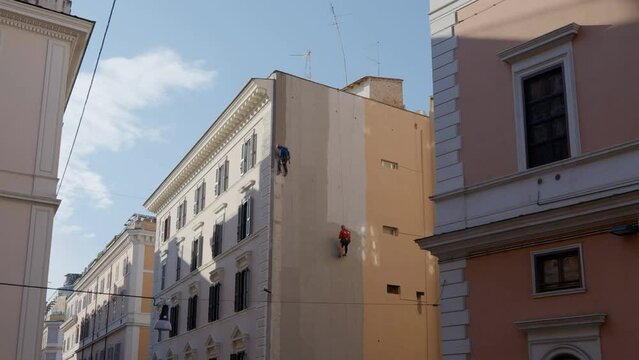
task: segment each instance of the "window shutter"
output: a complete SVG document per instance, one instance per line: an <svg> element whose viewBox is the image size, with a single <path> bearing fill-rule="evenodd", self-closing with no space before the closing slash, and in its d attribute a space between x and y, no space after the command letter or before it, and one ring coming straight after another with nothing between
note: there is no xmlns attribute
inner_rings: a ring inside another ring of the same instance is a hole
<svg viewBox="0 0 639 360"><path fill-rule="evenodd" d="M243 174L245 173L246 156L247 152L247 145L245 141L242 145L241 155L240 168L240 173Z"/></svg>
<svg viewBox="0 0 639 360"><path fill-rule="evenodd" d="M242 308L244 309L248 308L249 298L249 270L248 268L243 271L244 282L243 280L244 286L243 301Z"/></svg>
<svg viewBox="0 0 639 360"><path fill-rule="evenodd" d="M171 216L169 215L167 223L167 226L165 230L166 232L167 240L170 236L171 232Z"/></svg>
<svg viewBox="0 0 639 360"><path fill-rule="evenodd" d="M200 205L200 210L203 210L205 206L206 192L206 182L203 182L201 186L201 191L200 196L201 194Z"/></svg>
<svg viewBox="0 0 639 360"><path fill-rule="evenodd" d="M192 299L192 304L193 302L192 308L193 306L192 313L192 320L191 327L192 329L196 328L197 324L197 320L198 300L198 295L194 295Z"/></svg>
<svg viewBox="0 0 639 360"><path fill-rule="evenodd" d="M257 134L255 133L253 133L252 138L252 152L251 156L252 158L251 163L251 167L253 167L256 163L257 145Z"/></svg>
<svg viewBox="0 0 639 360"><path fill-rule="evenodd" d="M162 240L165 240L165 228L166 220L162 222L160 229L160 234L159 238Z"/></svg>
<svg viewBox="0 0 639 360"><path fill-rule="evenodd" d="M218 196L220 193L220 180L221 182L220 175L220 169L219 165L216 169L216 176L215 181L214 192L215 196Z"/></svg>
<svg viewBox="0 0 639 360"><path fill-rule="evenodd" d="M204 240L202 235L200 235L198 243L199 247L198 252L198 266L201 266L203 257L203 240Z"/></svg>
<svg viewBox="0 0 639 360"><path fill-rule="evenodd" d="M230 359L231 360L238 360L237 354L231 354Z"/></svg>
<svg viewBox="0 0 639 360"><path fill-rule="evenodd" d="M181 205L179 205L177 211L178 209L177 213L176 224L176 229L180 229L181 225L180 226L181 214Z"/></svg>
<svg viewBox="0 0 639 360"><path fill-rule="evenodd" d="M209 293L208 312L208 320L209 322L213 321L213 306L214 296L213 298L214 290L214 285L209 287Z"/></svg>
<svg viewBox="0 0 639 360"><path fill-rule="evenodd" d="M185 199L183 202L183 206L182 211L183 209L183 214L182 225L184 226L186 223L187 206L187 202Z"/></svg>
<svg viewBox="0 0 639 360"><path fill-rule="evenodd" d="M241 204L238 208L238 214L237 233L237 239L238 241L242 239L241 228L244 221L242 214L243 207Z"/></svg>
<svg viewBox="0 0 639 360"><path fill-rule="evenodd" d="M187 330L190 330L191 328L192 310L192 298L189 298L188 300L187 313Z"/></svg>
<svg viewBox="0 0 639 360"><path fill-rule="evenodd" d="M193 213L197 214L199 210L199 194L200 188L198 187L195 192L194 195Z"/></svg>
<svg viewBox="0 0 639 360"><path fill-rule="evenodd" d="M239 272L235 274L235 298L234 310L235 312L239 311L239 305L241 290L241 273Z"/></svg>
<svg viewBox="0 0 639 360"><path fill-rule="evenodd" d="M253 198L250 198L247 200L246 207L246 236L250 235L252 232L252 217L253 207Z"/></svg>
<svg viewBox="0 0 639 360"><path fill-rule="evenodd" d="M214 305L214 310L215 320L218 320L220 317L220 301L221 289L221 285L222 284L218 283L215 286L215 293L214 300L215 298Z"/></svg>
<svg viewBox="0 0 639 360"><path fill-rule="evenodd" d="M228 189L229 177L229 163L228 158L226 161L225 159L224 174L224 190L226 190Z"/></svg>

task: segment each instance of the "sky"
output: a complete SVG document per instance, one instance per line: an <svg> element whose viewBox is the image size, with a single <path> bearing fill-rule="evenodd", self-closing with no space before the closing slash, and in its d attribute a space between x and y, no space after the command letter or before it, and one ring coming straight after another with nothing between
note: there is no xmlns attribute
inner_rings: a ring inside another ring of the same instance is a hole
<svg viewBox="0 0 639 360"><path fill-rule="evenodd" d="M61 287L66 273L80 273L121 229L133 212L149 214L141 205L230 102L251 77L268 77L276 69L303 77L307 75L304 56L290 56L311 51L310 64L312 80L337 88L346 86L344 63L334 22L328 1L271 0L218 1L204 0L177 1L138 0L117 2L104 48L75 147L59 195L63 202L55 216L48 286ZM346 56L346 76L349 83L368 75L379 75L404 79L404 102L408 110L427 110L432 89L428 11L428 0L333 0ZM111 0L73 0L72 14L97 22L65 114L60 157L60 175L67 159L89 84L111 5Z"/></svg>

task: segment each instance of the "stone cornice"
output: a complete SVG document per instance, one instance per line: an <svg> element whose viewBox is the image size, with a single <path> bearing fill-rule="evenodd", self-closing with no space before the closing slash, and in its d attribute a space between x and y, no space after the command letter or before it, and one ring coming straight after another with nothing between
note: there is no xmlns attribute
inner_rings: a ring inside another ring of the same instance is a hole
<svg viewBox="0 0 639 360"><path fill-rule="evenodd" d="M578 326L591 325L601 326L605 322L607 315L604 313L591 314L574 316L539 319L519 321L515 321L514 323L519 329L527 331L552 328Z"/></svg>
<svg viewBox="0 0 639 360"><path fill-rule="evenodd" d="M442 261L446 261L478 255L484 252L495 251L499 249L505 249L532 241L560 239L564 237L606 232L611 225L623 221L636 221L639 216L639 191L626 193L551 210L544 211L483 225L436 235L416 240L421 248L430 251Z"/></svg>
<svg viewBox="0 0 639 360"><path fill-rule="evenodd" d="M244 89L215 122L212 126L181 161L169 175L146 201L143 205L149 210L157 214L196 176L211 162L214 158L252 118L255 114L261 110L269 101L267 89L260 86L254 81L250 81Z"/></svg>
<svg viewBox="0 0 639 360"><path fill-rule="evenodd" d="M48 37L70 43L70 49L69 62L70 68L68 74L65 99L68 100L80 66L86 48L94 25L93 21L88 20L50 10L18 1L12 1L0 0L0 24L2 24Z"/></svg>

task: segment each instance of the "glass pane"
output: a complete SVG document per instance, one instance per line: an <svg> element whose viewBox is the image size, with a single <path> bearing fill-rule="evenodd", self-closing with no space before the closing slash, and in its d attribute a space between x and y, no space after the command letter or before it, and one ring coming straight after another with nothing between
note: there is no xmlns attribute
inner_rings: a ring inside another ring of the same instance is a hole
<svg viewBox="0 0 639 360"><path fill-rule="evenodd" d="M555 284L559 282L559 263L557 259L547 259L549 260L544 260L542 265L543 267L543 283L547 285L550 284Z"/></svg>
<svg viewBox="0 0 639 360"><path fill-rule="evenodd" d="M576 254L575 256L570 256L563 259L563 276L565 282L570 282L579 281L581 273L580 268L579 258Z"/></svg>

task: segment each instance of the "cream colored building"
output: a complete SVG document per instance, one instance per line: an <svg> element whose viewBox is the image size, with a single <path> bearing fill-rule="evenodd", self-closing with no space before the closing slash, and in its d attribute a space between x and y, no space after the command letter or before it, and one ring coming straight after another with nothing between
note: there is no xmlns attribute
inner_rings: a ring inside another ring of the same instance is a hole
<svg viewBox="0 0 639 360"><path fill-rule="evenodd" d="M123 231L115 237L88 267L75 285L74 292L67 300L67 319L61 326L64 331L64 348L63 359L88 360L118 360L143 359L147 358L150 315L152 308L152 300L139 297L148 297L152 295L155 218L135 213L127 222Z"/></svg>
<svg viewBox="0 0 639 360"><path fill-rule="evenodd" d="M42 335L42 360L61 360L63 350L66 345L66 341L63 337L61 326L65 321L67 306L66 298L72 293L73 285L79 278L81 274L65 274L66 278L63 287L53 295L46 308L47 313L44 320L44 327Z"/></svg>
<svg viewBox="0 0 639 360"><path fill-rule="evenodd" d="M433 187L432 132L430 118L403 109L402 80L366 77L341 90L276 71L267 79L251 79L211 127L205 132L145 203L145 207L158 215L154 297L170 306L171 334L152 333L150 359L350 359L438 359L437 304L436 262L413 243L416 234L432 234L434 213L428 199ZM288 146L291 156L288 176L277 175L276 143ZM337 258L337 237L342 223L353 231L347 257Z"/></svg>
<svg viewBox="0 0 639 360"><path fill-rule="evenodd" d="M4 282L21 285L47 286L47 282L53 218L60 201L56 197L60 140L63 114L93 27L93 22L69 15L70 1L39 1L40 6L13 0L0 0L0 155L0 220L2 252L0 256L0 272ZM0 317L3 321L3 328L7 329L0 338L3 359L33 360L40 357L46 291L37 289L16 287L3 287L0 302Z"/></svg>

